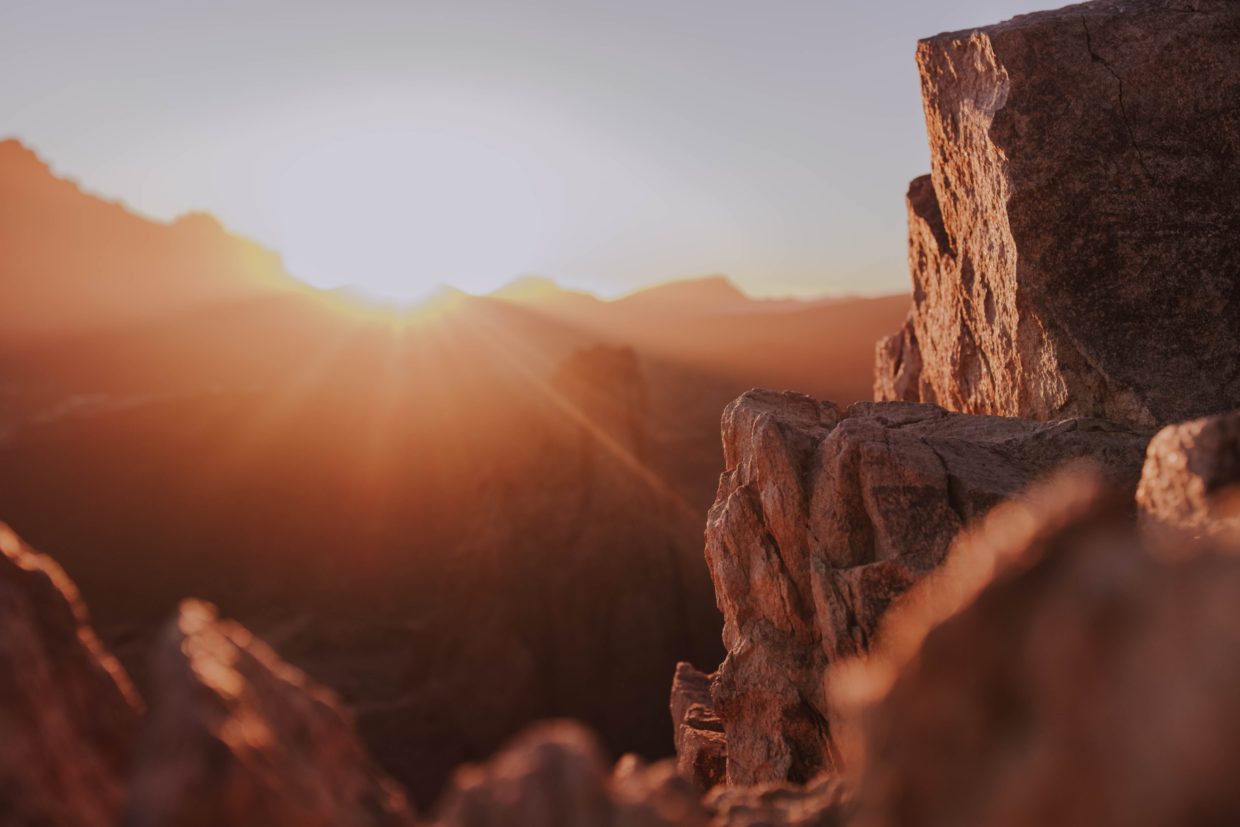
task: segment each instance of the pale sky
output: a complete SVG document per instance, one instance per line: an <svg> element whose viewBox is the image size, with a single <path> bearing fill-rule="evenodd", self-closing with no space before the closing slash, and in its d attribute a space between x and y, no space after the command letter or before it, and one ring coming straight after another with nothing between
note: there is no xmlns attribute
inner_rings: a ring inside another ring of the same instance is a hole
<svg viewBox="0 0 1240 827"><path fill-rule="evenodd" d="M2 0L0 21L0 137L18 137L83 187L165 220L190 210L209 209L229 227L280 251L294 274L319 285L355 284L376 293L410 295L438 282L482 292L523 274L538 274L610 295L669 278L726 273L752 294L879 293L907 290L903 194L909 179L929 170L914 51L917 37L993 22L1048 5L1027 0L856 0L454 0L356 1Z"/></svg>

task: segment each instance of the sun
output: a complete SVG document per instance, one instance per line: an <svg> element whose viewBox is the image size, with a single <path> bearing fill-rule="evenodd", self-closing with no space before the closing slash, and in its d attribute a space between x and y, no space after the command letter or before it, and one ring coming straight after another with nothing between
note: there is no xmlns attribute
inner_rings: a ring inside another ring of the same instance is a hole
<svg viewBox="0 0 1240 827"><path fill-rule="evenodd" d="M473 135L445 130L410 129L406 131L346 134L300 149L282 177L280 200L282 224L280 245L291 273L319 288L346 288L365 300L411 306L425 301L446 285L470 292L489 292L528 267L541 240L541 217L535 183L499 146Z"/></svg>

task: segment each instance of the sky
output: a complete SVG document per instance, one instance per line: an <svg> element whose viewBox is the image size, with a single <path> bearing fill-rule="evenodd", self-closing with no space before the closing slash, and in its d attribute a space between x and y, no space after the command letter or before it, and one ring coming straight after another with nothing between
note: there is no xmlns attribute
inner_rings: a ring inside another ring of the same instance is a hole
<svg viewBox="0 0 1240 827"><path fill-rule="evenodd" d="M1048 5L1026 0L855 0L365 0L343 1L4 0L0 17L0 137L18 137L82 187L164 220L192 210L210 210L228 227L282 252L290 272L319 286L349 285L379 295L409 298L442 282L478 293L531 273L610 296L668 279L723 273L752 295L877 294L907 290L904 193L909 180L929 170L914 51L917 37L989 23Z"/></svg>

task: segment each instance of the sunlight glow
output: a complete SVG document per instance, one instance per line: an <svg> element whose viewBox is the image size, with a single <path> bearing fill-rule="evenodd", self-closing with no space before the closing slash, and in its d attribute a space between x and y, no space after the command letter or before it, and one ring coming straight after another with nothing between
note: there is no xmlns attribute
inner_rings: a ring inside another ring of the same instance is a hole
<svg viewBox="0 0 1240 827"><path fill-rule="evenodd" d="M444 283L471 292L485 292L508 280L534 257L541 240L542 220L536 182L500 138L487 132L489 124L431 110L424 119L385 120L380 127L351 127L310 141L288 160L281 182L282 248L291 251L287 264L291 272L317 287L347 286L362 296L408 304L424 300Z"/></svg>

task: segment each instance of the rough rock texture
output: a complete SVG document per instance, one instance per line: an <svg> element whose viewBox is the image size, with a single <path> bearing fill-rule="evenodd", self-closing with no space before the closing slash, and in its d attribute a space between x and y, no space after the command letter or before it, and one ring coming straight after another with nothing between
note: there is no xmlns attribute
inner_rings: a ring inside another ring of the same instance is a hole
<svg viewBox="0 0 1240 827"><path fill-rule="evenodd" d="M921 42L917 53L932 160L931 178L914 181L909 193L910 255L915 304L904 331L878 345L878 398L933 402L954 410L1048 419L1071 415L1097 415L1147 428L1240 406L1240 224L1240 48L1240 5L1230 0L1105 0L1027 16L977 30L939 35Z"/></svg>
<svg viewBox="0 0 1240 827"><path fill-rule="evenodd" d="M264 827L362 827L412 824L413 819L402 793L370 763L350 723L333 696L287 664L239 625L218 619L211 605L188 600L168 627L152 658L151 707L140 738L125 824L129 827L171 827L209 824Z"/></svg>
<svg viewBox="0 0 1240 827"><path fill-rule="evenodd" d="M706 528L706 553L724 620L723 639L728 652L712 691L727 737L727 782L744 785L783 780L802 782L842 764L827 698L831 663L865 652L889 602L942 560L952 539L966 522L1020 492L1032 481L1071 461L1088 459L1112 482L1131 492L1137 483L1145 440L1141 435L1101 420L1081 419L1050 423L949 413L935 406L901 403L858 403L846 411L799 394L751 391L730 404L722 417L726 467Z"/></svg>
<svg viewBox="0 0 1240 827"><path fill-rule="evenodd" d="M1204 418L1164 428L1150 442L1137 496L1143 517L1153 524L1178 527L1196 533L1214 533L1219 531L1240 529L1240 410L1223 415Z"/></svg>
<svg viewBox="0 0 1240 827"><path fill-rule="evenodd" d="M56 563L26 547L8 527L0 523L0 824L87 827L113 824L124 799L124 781L140 706L125 674L99 644L90 628L76 589Z"/></svg>
<svg viewBox="0 0 1240 827"><path fill-rule="evenodd" d="M678 771L704 793L724 781L726 773L726 744L722 722L716 713L710 691L713 675L706 675L684 661L677 665L672 687L670 709L672 718Z"/></svg>
<svg viewBox="0 0 1240 827"><path fill-rule="evenodd" d="M858 827L1005 825L1161 825L1228 824L1240 821L1240 749L1240 555L1194 548L1184 535L1167 546L1163 537L1137 531L1127 501L1106 502L1091 492L1070 498L1060 485L1057 506L1032 509L1010 506L988 518L986 527L954 552L997 559L997 573L955 614L947 604L937 610L944 621L932 626L870 717L866 766L858 793ZM907 596L910 605L933 603L938 599L921 588Z"/></svg>
<svg viewBox="0 0 1240 827"><path fill-rule="evenodd" d="M459 769L438 809L434 823L440 827L497 827L509 825L536 827L658 827L674 825L705 827L709 817L690 784L678 776L670 761L648 767L631 758L623 759L612 773L595 738L578 724L560 720L530 728L484 765L467 765Z"/></svg>
<svg viewBox="0 0 1240 827"><path fill-rule="evenodd" d="M847 823L852 811L845 786L839 778L823 775L802 786L786 784L770 784L751 787L718 787L707 796L704 803L716 815L711 827L840 827Z"/></svg>

